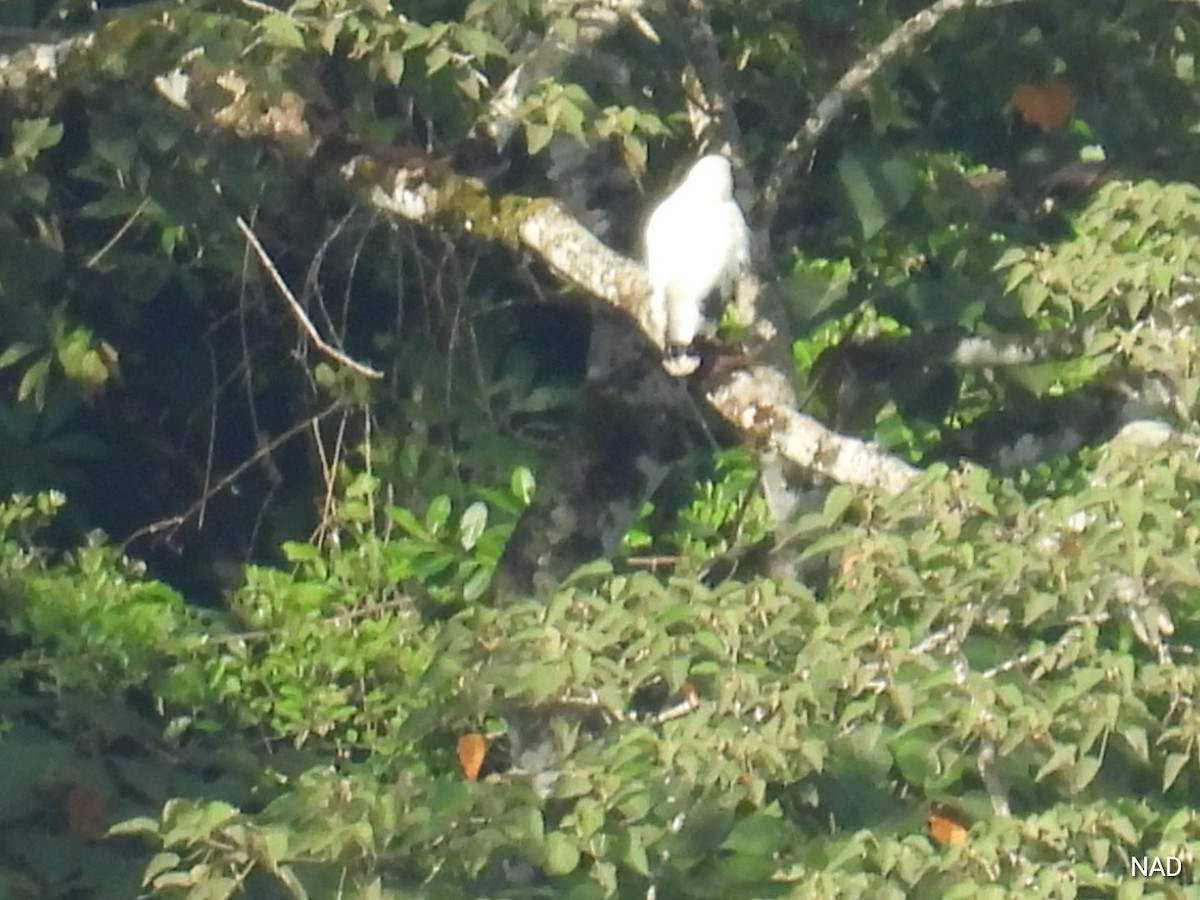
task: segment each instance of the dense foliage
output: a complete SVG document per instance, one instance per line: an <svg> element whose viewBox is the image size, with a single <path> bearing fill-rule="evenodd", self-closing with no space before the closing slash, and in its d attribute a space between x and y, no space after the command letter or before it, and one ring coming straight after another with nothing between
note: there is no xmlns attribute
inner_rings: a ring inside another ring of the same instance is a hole
<svg viewBox="0 0 1200 900"><path fill-rule="evenodd" d="M552 460L574 452L562 433L579 408L587 355L588 310L498 225L496 240L372 212L367 188L338 182L335 140L299 161L283 132L299 95L360 153L456 160L482 136L513 128L497 172L480 177L504 214L529 208L524 198L569 193L566 146L608 173L581 216L617 249L635 256L640 212L693 154L695 83L705 84L701 6L735 112L745 173L761 184L823 96L922 4L897 0L637 5L641 20L593 3L300 0L294 3L97 4L29 0L0 8L0 52L85 29L91 38L52 79L14 52L0 59L0 487L0 619L0 896L18 898L720 897L1186 896L1200 849L1199 571L1194 292L1200 272L1195 3L1131 0L966 3L879 71L821 135L809 164L782 192L761 269L790 315L793 360L807 413L925 467L900 495L820 483L789 523L771 523L755 457L745 449L697 449L644 507L615 557L586 565L549 597L496 606L486 591L507 539ZM1071 350L1019 365L972 366L933 351L946 334L992 341L1063 334ZM227 120L203 122L161 98L186 65L210 70L209 93L236 98ZM494 105L508 75L546 35L564 50L503 118ZM302 339L277 283L287 284L334 349L386 373L373 382ZM1133 878L1130 860L1182 859L1183 877ZM278 124L278 141L243 126L254 118ZM756 221L766 196L740 198ZM270 273L238 225L256 234Z"/></svg>

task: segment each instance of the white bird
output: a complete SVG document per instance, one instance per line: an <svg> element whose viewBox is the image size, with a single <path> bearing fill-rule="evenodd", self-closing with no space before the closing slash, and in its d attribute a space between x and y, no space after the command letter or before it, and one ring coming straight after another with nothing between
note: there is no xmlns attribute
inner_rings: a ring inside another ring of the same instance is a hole
<svg viewBox="0 0 1200 900"><path fill-rule="evenodd" d="M665 369L674 376L690 374L700 362L686 353L704 323L704 305L714 290L720 290L723 300L730 298L739 276L749 265L749 236L745 219L733 196L732 170L727 158L709 154L696 161L680 185L658 205L648 219L644 236L647 267L652 289L650 301L651 327L666 349Z"/></svg>

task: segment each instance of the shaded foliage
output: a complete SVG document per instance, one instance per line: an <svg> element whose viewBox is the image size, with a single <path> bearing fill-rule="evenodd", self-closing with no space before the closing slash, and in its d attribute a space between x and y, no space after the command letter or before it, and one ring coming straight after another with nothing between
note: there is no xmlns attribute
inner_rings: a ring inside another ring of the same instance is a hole
<svg viewBox="0 0 1200 900"><path fill-rule="evenodd" d="M516 2L394 4L307 0L273 12L257 3L136 6L98 29L93 46L42 92L4 94L0 128L0 494L18 494L0 512L0 894L16 897L630 896L1100 896L1174 891L1179 885L1130 881L1129 857L1174 855L1195 865L1199 726L1193 711L1200 575L1195 560L1195 352L1197 21L1189 5L1133 0L1030 2L945 20L930 43L885 70L822 137L808 176L787 188L767 252L790 315L806 412L913 459L977 457L1005 471L935 466L899 498L825 488L784 529L771 529L756 464L743 450L687 457L611 559L578 570L546 601L491 608L484 593L498 558L579 400L589 328L585 304L510 247L383 219L360 207L330 172L348 148L455 166L494 121L487 106L538 34L576 40L582 5ZM692 156L680 74L693 50L674 10L646 10L658 46L627 21L519 98L514 143L484 179L498 195L564 193L553 162L564 141L620 175L585 208L616 246L635 254L638 212ZM921 3L710 3L749 172L760 179L835 80ZM200 126L152 87L192 51L205 67L246 80L239 113L267 117L301 94L325 146L303 167L285 145ZM388 373L377 385L318 358L233 222L248 221L301 306L337 348ZM952 355L964 336L1000 344L1064 332L1053 353L1023 365L968 365ZM85 3L6 6L5 28L87 23ZM482 773L462 773L456 751L464 735L485 742ZM1071 441L1034 442L1031 420L1071 427ZM763 577L751 558L766 547L787 574ZM1159 419L1148 448L1128 426ZM928 832L931 812L965 828ZM161 582L122 549L148 557Z"/></svg>

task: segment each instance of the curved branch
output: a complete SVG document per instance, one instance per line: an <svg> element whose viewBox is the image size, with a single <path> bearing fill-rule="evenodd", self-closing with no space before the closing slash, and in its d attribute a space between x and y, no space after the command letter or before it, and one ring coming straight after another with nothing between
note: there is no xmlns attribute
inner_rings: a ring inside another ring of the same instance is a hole
<svg viewBox="0 0 1200 900"><path fill-rule="evenodd" d="M1019 4L1028 0L938 0L930 6L906 20L848 70L819 102L812 114L781 151L764 187L762 198L754 215L755 230L761 232L769 230L777 213L783 192L807 163L820 137L842 113L849 102L861 96L871 81L885 66L911 51L948 16L971 9L986 9Z"/></svg>

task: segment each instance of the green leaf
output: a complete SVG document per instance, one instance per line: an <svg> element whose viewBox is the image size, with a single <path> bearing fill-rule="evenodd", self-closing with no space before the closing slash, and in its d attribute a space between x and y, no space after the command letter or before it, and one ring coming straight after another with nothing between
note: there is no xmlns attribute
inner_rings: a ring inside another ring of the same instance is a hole
<svg viewBox="0 0 1200 900"><path fill-rule="evenodd" d="M452 512L452 504L450 498L445 495L439 495L431 500L426 511L425 520L425 526L431 536L437 537L449 519Z"/></svg>
<svg viewBox="0 0 1200 900"><path fill-rule="evenodd" d="M917 174L915 167L906 160L898 158L886 160L881 163L869 162L854 152L846 152L838 162L838 172L860 225L865 240L869 240L882 230L892 217L908 204L916 188Z"/></svg>
<svg viewBox="0 0 1200 900"><path fill-rule="evenodd" d="M617 804L617 808L625 819L629 822L640 822L645 819L653 806L653 799L648 792L642 791L633 794L623 799Z"/></svg>
<svg viewBox="0 0 1200 900"><path fill-rule="evenodd" d="M1034 779L1039 782L1049 775L1075 762L1076 748L1072 745L1067 744L1056 747L1050 757L1035 774Z"/></svg>
<svg viewBox="0 0 1200 900"><path fill-rule="evenodd" d="M726 649L720 638L714 633L710 631L700 631L693 636L693 640L698 646L717 658L724 658L726 654Z"/></svg>
<svg viewBox="0 0 1200 900"><path fill-rule="evenodd" d="M546 147L555 135L552 126L534 122L528 122L524 125L528 152L532 155L536 154Z"/></svg>
<svg viewBox="0 0 1200 900"><path fill-rule="evenodd" d="M624 855L624 863L635 872L642 875L649 875L649 862L645 847L638 832L632 830L627 833L627 845Z"/></svg>
<svg viewBox="0 0 1200 900"><path fill-rule="evenodd" d="M456 31L456 38L460 46L477 61L485 60L492 45L492 40L487 33L476 29L465 27L459 27Z"/></svg>
<svg viewBox="0 0 1200 900"><path fill-rule="evenodd" d="M149 886L160 875L175 868L181 862L181 857L177 854L170 852L161 852L154 855L146 866L143 875L141 883L143 887ZM117 832L110 828L108 835L133 832Z"/></svg>
<svg viewBox="0 0 1200 900"><path fill-rule="evenodd" d="M1035 273L1036 269L1033 263L1026 261L1021 261L1011 266L1005 279L1004 286L1005 292L1012 292Z"/></svg>
<svg viewBox="0 0 1200 900"><path fill-rule="evenodd" d="M403 77L405 66L405 56L403 50L393 50L382 55L381 62L381 71L392 85L398 85Z"/></svg>
<svg viewBox="0 0 1200 900"><path fill-rule="evenodd" d="M143 816L124 820L115 824L108 829L107 834L112 835L158 835L160 826L159 822L152 818Z"/></svg>
<svg viewBox="0 0 1200 900"><path fill-rule="evenodd" d="M1027 599L1024 610L1023 625L1028 627L1056 608L1060 601L1059 595L1043 592L1036 593Z"/></svg>
<svg viewBox="0 0 1200 900"><path fill-rule="evenodd" d="M422 540L431 540L432 536L410 511L401 507L389 506L386 510L388 517L412 537Z"/></svg>
<svg viewBox="0 0 1200 900"><path fill-rule="evenodd" d="M288 49L303 49L305 45L303 34L291 17L281 12L273 12L264 17L259 23L264 42L268 45Z"/></svg>
<svg viewBox="0 0 1200 900"><path fill-rule="evenodd" d="M599 831L605 820L605 814L604 807L592 797L583 797L576 803L575 814L579 832L581 836L587 838Z"/></svg>
<svg viewBox="0 0 1200 900"><path fill-rule="evenodd" d="M290 562L314 562L319 559L320 553L316 547L309 543L289 541L284 543L282 546L285 558Z"/></svg>
<svg viewBox="0 0 1200 900"><path fill-rule="evenodd" d="M574 840L562 832L556 831L547 835L543 848L543 867L548 875L555 876L567 875L576 869L580 860L580 852Z"/></svg>
<svg viewBox="0 0 1200 900"><path fill-rule="evenodd" d="M854 492L848 487L844 485L836 485L829 492L826 498L823 511L826 525L831 527L839 522L854 499Z"/></svg>
<svg viewBox="0 0 1200 900"><path fill-rule="evenodd" d="M49 357L43 357L35 362L26 370L19 383L17 391L17 398L18 402L32 401L35 408L42 409L45 404L46 391L50 370L51 361Z"/></svg>
<svg viewBox="0 0 1200 900"><path fill-rule="evenodd" d="M432 76L442 69L450 62L453 57L452 53L449 48L442 46L436 46L428 54L425 61L427 74Z"/></svg>
<svg viewBox="0 0 1200 900"><path fill-rule="evenodd" d="M25 358L33 353L38 349L36 345L30 343L17 341L11 344L0 354L0 370L8 367Z"/></svg>
<svg viewBox="0 0 1200 900"><path fill-rule="evenodd" d="M1068 792L1074 794L1080 792L1093 781L1101 766L1101 760L1095 757L1086 756L1074 764L1066 774L1066 781Z"/></svg>
<svg viewBox="0 0 1200 900"><path fill-rule="evenodd" d="M486 504L480 501L475 501L465 510L460 520L459 533L460 542L464 550L472 550L486 528L488 519L488 509Z"/></svg>
<svg viewBox="0 0 1200 900"><path fill-rule="evenodd" d="M514 496L521 501L524 505L528 505L532 500L536 484L531 470L523 466L513 468L510 477L510 490Z"/></svg>
<svg viewBox="0 0 1200 900"><path fill-rule="evenodd" d="M481 567L474 572L463 585L462 598L464 602L471 603L483 596L490 584L493 573L489 570Z"/></svg>
<svg viewBox="0 0 1200 900"><path fill-rule="evenodd" d="M536 667L523 682L524 689L531 702L540 703L558 694L568 677L569 671L565 665L554 663L544 663Z"/></svg>
<svg viewBox="0 0 1200 900"><path fill-rule="evenodd" d="M737 823L721 844L721 848L742 854L771 856L781 848L786 838L787 825L782 819L778 805L773 804L763 810L754 812Z"/></svg>
<svg viewBox="0 0 1200 900"><path fill-rule="evenodd" d="M63 136L63 126L59 124L51 124L48 118L38 119L18 119L13 122L11 152L15 158L27 161L34 159L42 151L57 145Z"/></svg>
<svg viewBox="0 0 1200 900"><path fill-rule="evenodd" d="M1191 755L1184 753L1172 753L1168 755L1163 767L1163 773L1162 788L1165 792L1170 789L1189 760Z"/></svg>

